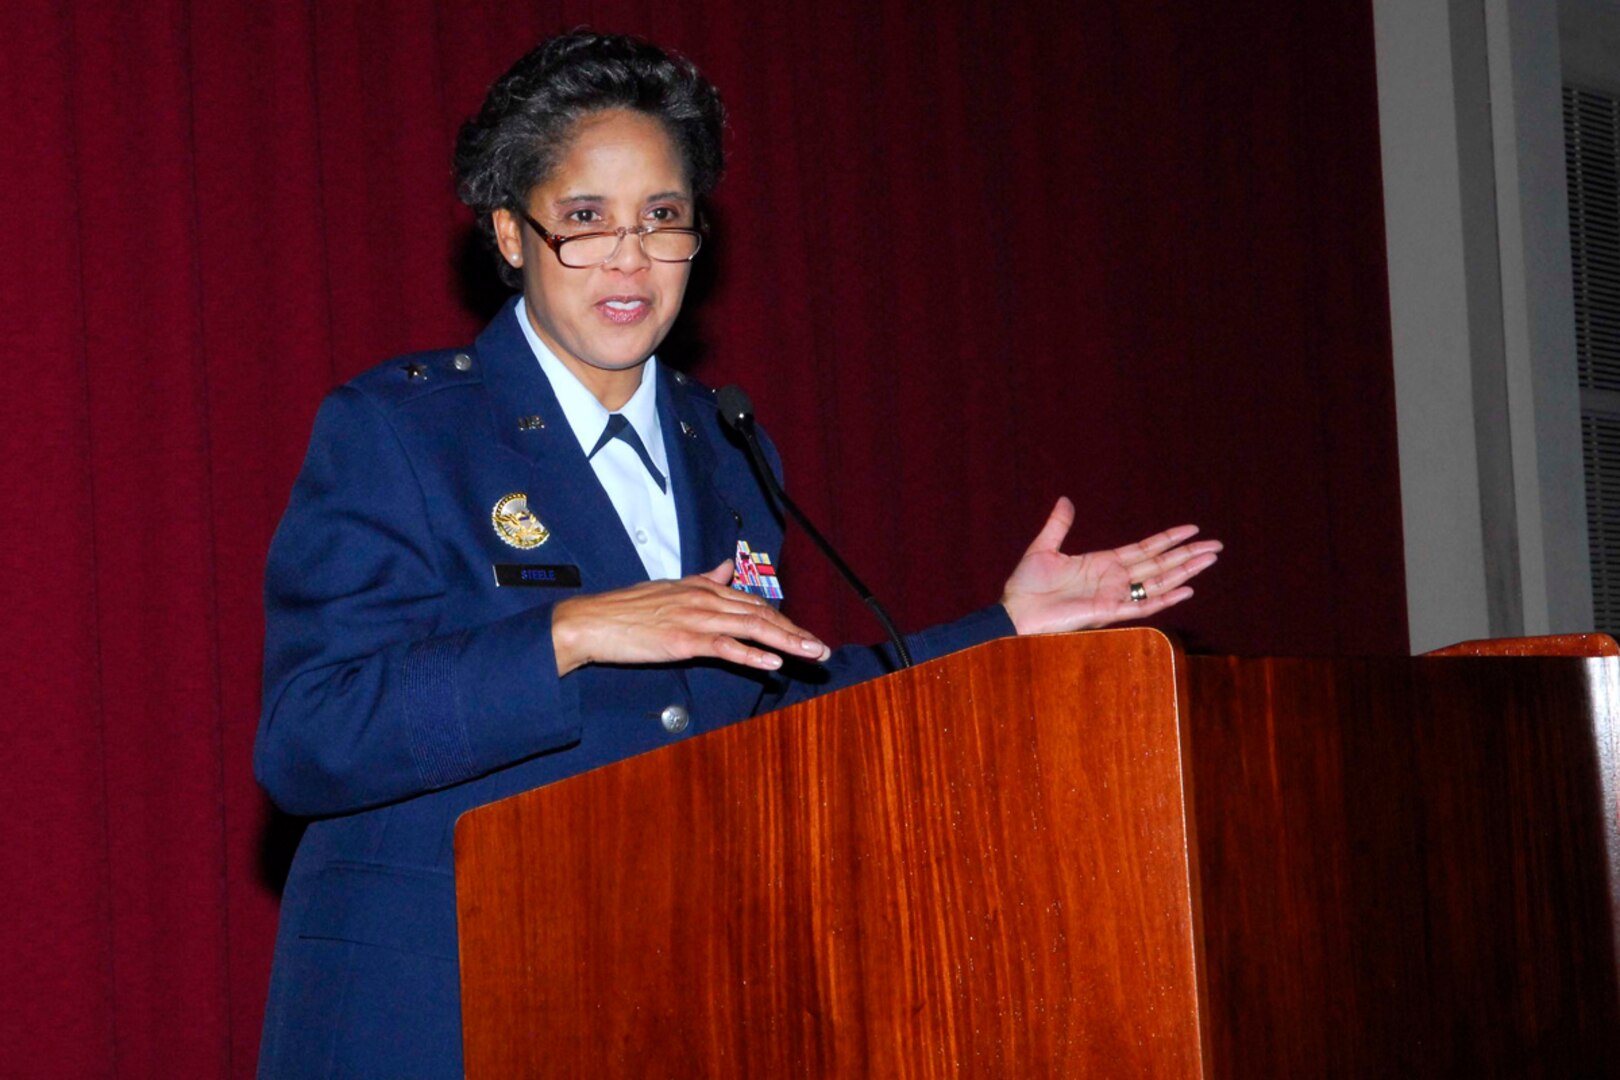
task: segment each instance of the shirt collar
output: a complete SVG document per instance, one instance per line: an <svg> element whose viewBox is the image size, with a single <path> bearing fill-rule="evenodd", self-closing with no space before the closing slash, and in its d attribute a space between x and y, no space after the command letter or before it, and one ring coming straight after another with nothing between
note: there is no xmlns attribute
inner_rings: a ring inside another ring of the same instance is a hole
<svg viewBox="0 0 1620 1080"><path fill-rule="evenodd" d="M609 412L601 403L553 353L532 326L523 297L518 295L514 313L523 333L551 386L564 416L583 451L588 455L599 440L606 425ZM657 368L656 356L650 356L641 368L641 381L633 395L618 411L637 432L655 464L667 475L669 471L656 402Z"/></svg>

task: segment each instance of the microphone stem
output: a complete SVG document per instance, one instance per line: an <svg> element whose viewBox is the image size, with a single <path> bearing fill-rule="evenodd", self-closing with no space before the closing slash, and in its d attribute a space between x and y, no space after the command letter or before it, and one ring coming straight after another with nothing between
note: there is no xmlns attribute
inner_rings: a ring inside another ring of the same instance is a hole
<svg viewBox="0 0 1620 1080"><path fill-rule="evenodd" d="M913 667L913 661L903 635L899 632L886 611L874 595L866 595L864 602L883 627L895 648L902 668Z"/></svg>
<svg viewBox="0 0 1620 1080"><path fill-rule="evenodd" d="M741 432L754 464L764 480L767 488L778 502L799 524L815 544L855 590L862 601L873 612L894 646L903 669L913 666L913 660L903 637L882 605L802 511L796 505L777 481L750 426Z"/></svg>

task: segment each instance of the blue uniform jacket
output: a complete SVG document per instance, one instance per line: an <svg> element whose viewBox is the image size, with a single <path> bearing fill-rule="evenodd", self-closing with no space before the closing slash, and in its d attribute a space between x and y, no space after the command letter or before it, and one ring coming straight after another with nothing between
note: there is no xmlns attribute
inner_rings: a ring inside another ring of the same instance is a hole
<svg viewBox="0 0 1620 1080"><path fill-rule="evenodd" d="M643 564L564 418L518 325L516 304L503 310L469 350L418 354L379 366L333 392L320 408L305 463L272 546L268 565L264 706L255 748L255 773L278 807L311 820L285 886L260 1062L261 1077L448 1077L462 1074L452 846L453 822L465 810L887 671L887 656L874 648L842 648L827 662L772 676L708 662L638 667L588 666L559 678L549 630L552 604L570 595L623 588L647 579ZM711 392L666 369L656 389L677 507L684 573L710 570L746 539L754 551L780 553L782 529L746 458L721 429ZM907 639L918 662L1012 631L1004 610L997 606ZM491 510L512 493L522 493L550 537L529 551L510 546L496 534ZM578 568L580 587L497 587L495 564ZM689 710L690 726L674 735L658 719L669 704Z"/></svg>

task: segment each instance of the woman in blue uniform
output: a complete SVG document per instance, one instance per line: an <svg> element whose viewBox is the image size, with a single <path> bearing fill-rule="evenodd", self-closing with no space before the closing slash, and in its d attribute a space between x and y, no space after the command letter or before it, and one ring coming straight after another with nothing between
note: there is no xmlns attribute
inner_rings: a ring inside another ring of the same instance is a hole
<svg viewBox="0 0 1620 1080"><path fill-rule="evenodd" d="M742 452L722 435L711 393L659 364L654 354L679 313L693 258L704 255L700 204L720 178L722 109L716 90L689 64L638 40L577 32L544 42L497 82L456 149L460 186L516 295L470 347L401 357L359 376L326 399L268 562L265 702L254 756L257 776L280 808L311 819L286 884L259 1070L263 1076L460 1076L461 1058L451 830L464 810L890 670L886 649L829 648L755 591L732 588L737 552L779 552L783 529ZM1099 626L1156 612L1191 595L1185 582L1214 562L1219 546L1184 526L1116 550L1069 557L1060 552L1074 509L1061 499L993 606L908 639L919 661L1003 635Z"/></svg>

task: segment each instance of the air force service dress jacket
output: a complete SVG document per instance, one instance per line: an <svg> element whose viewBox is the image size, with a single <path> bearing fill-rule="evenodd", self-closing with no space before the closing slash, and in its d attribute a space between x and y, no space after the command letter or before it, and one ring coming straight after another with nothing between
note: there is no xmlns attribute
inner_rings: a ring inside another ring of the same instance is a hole
<svg viewBox="0 0 1620 1080"><path fill-rule="evenodd" d="M622 588L647 580L643 563L568 425L519 326L516 303L504 309L468 350L417 354L375 368L332 393L320 408L307 457L271 549L268 568L264 706L255 748L255 773L279 808L310 821L285 886L260 1062L262 1077L461 1075L459 985L452 863L452 825L465 810L885 672L890 665L878 649L840 648L825 665L804 665L797 679L710 663L629 667L590 665L559 678L549 629L552 604L570 595ZM656 396L676 501L683 572L711 570L746 540L753 550L779 554L783 532L742 451L723 434L710 391L664 369ZM919 661L1013 632L1004 609L996 606L908 639ZM496 503L519 492L548 536L530 549L509 546L491 522ZM497 586L499 564L527 566L539 587Z"/></svg>

